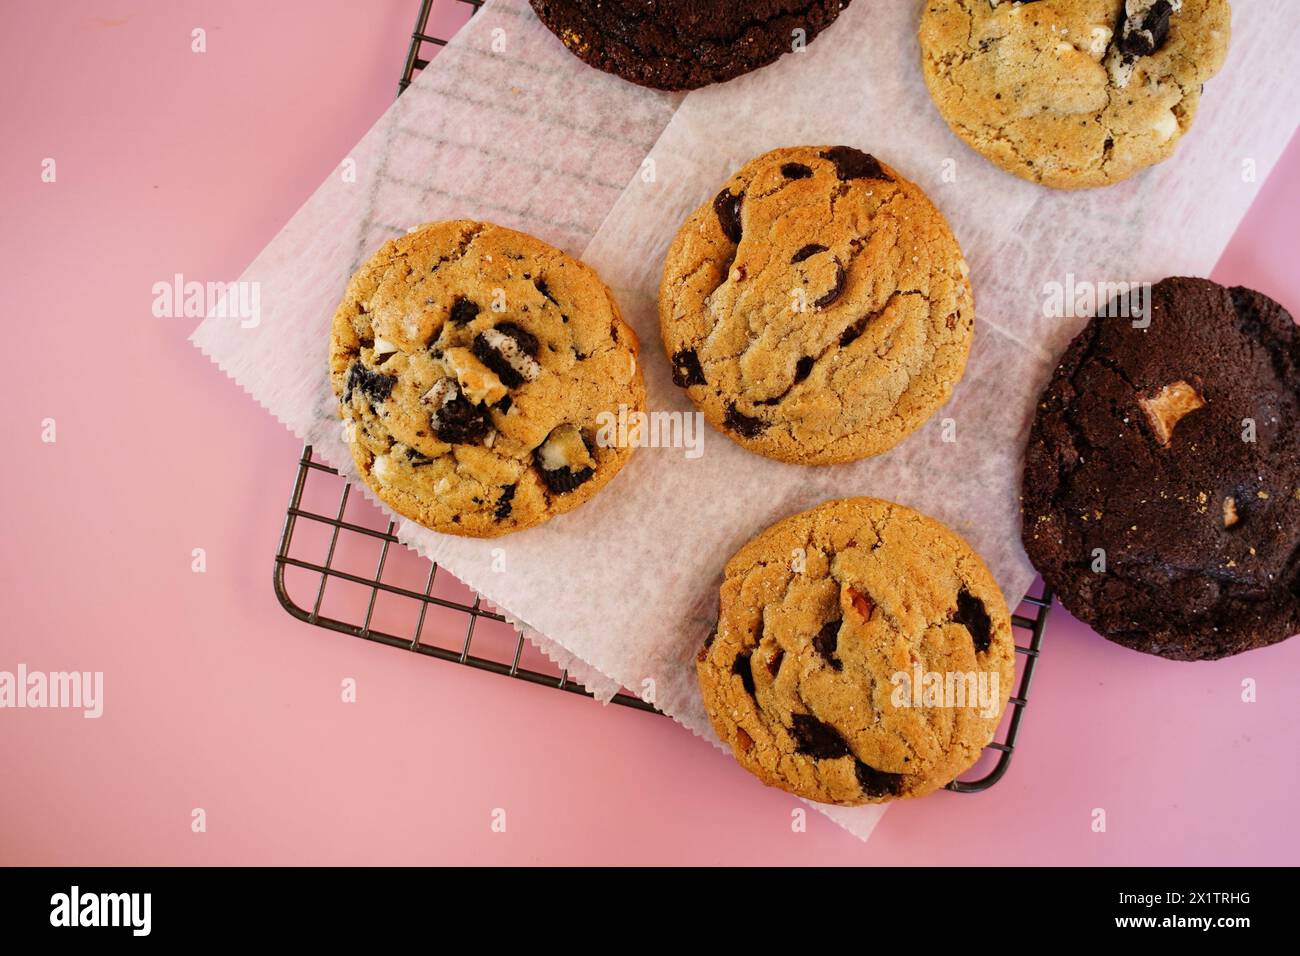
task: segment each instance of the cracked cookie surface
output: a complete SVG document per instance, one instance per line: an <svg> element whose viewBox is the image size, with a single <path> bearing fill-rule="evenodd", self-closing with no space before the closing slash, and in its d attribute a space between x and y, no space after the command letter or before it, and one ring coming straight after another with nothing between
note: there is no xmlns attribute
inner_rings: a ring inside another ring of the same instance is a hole
<svg viewBox="0 0 1300 956"><path fill-rule="evenodd" d="M850 146L778 148L749 162L683 223L668 252L658 298L661 331L675 379L711 423L747 449L772 458L804 464L831 464L883 453L912 432L948 399L965 366L974 329L974 306L967 266L946 221L922 191L884 163Z"/></svg>
<svg viewBox="0 0 1300 956"><path fill-rule="evenodd" d="M636 360L638 342L606 287L589 267L533 237L488 223L463 220L432 223L385 244L352 278L332 322L330 377L357 467L366 483L394 510L437 531L487 538L537 525L588 500L619 471L633 450L601 439L600 413L644 409L644 383Z"/></svg>
<svg viewBox="0 0 1300 956"><path fill-rule="evenodd" d="M903 506L871 497L831 501L778 522L745 545L725 566L717 629L696 658L703 700L715 730L745 768L766 783L818 802L855 805L923 795L949 783L973 764L995 733L1014 681L1014 648L1010 619L999 589L978 555L946 526ZM934 673L954 688L950 698L917 697ZM985 689L957 696L958 686Z"/></svg>
<svg viewBox="0 0 1300 956"><path fill-rule="evenodd" d="M590 65L640 85L667 90L687 90L730 79L773 62L793 48L797 35L805 45L830 26L851 0L658 0L654 4L638 0L529 0L538 17L572 53Z"/></svg>
<svg viewBox="0 0 1300 956"><path fill-rule="evenodd" d="M1028 442L1023 483L1023 540L1029 557L1066 608L1112 641L1137 650L1179 660L1216 659L1280 641L1300 631L1300 331L1280 304L1249 288L1225 288L1205 279L1171 278L1152 287L1148 329L1135 328L1131 317L1094 318L1069 346L1041 398Z"/></svg>
<svg viewBox="0 0 1300 956"><path fill-rule="evenodd" d="M925 0L919 30L922 64L927 86L944 120L963 141L1008 172L1051 187L1070 189L1102 186L1128 178L1142 169L1169 158L1193 122L1204 83L1218 72L1226 57L1231 32L1228 0Z"/></svg>

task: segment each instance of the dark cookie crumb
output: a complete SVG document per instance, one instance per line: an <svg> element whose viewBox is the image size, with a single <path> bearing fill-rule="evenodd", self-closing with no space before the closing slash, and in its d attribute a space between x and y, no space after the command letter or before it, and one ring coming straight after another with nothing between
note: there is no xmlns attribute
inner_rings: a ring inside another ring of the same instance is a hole
<svg viewBox="0 0 1300 956"><path fill-rule="evenodd" d="M574 471L564 468L549 471L543 468L539 460L537 464L539 472L544 482L550 491L557 494L564 494L574 490L587 481L594 475L594 468L587 467Z"/></svg>
<svg viewBox="0 0 1300 956"><path fill-rule="evenodd" d="M533 280L534 287L548 300L552 303L558 306L559 304L552 294L546 281L543 278L539 277Z"/></svg>
<svg viewBox="0 0 1300 956"><path fill-rule="evenodd" d="M523 384L525 379L486 339L483 333L479 333L473 341L471 349L474 355L486 366L497 375L501 382L508 388L516 388ZM539 352L540 346L536 337L513 322L503 322L493 327L496 331L511 338L522 351L535 358Z"/></svg>
<svg viewBox="0 0 1300 956"><path fill-rule="evenodd" d="M1130 25L1127 20L1127 3L1121 4L1119 21L1116 28L1116 33L1119 38L1118 44L1121 52L1130 57L1148 56L1162 48L1167 41L1173 8L1169 0L1158 0L1146 12L1141 21Z"/></svg>

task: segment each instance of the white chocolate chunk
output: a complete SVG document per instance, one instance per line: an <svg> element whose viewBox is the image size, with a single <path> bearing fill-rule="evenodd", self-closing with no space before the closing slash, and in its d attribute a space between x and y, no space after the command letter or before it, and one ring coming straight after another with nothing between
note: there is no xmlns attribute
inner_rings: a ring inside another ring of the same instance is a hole
<svg viewBox="0 0 1300 956"><path fill-rule="evenodd" d="M386 339L379 337L374 338L373 350L375 357L392 354L398 351L398 347L393 343Z"/></svg>
<svg viewBox="0 0 1300 956"><path fill-rule="evenodd" d="M1178 129L1178 123L1177 118L1172 111L1166 111L1153 125L1153 129L1161 142L1166 141L1174 135Z"/></svg>
<svg viewBox="0 0 1300 956"><path fill-rule="evenodd" d="M463 393L472 403L493 405L506 395L508 390L495 373L482 363L469 349L457 347L447 349L444 355L444 364L455 377Z"/></svg>
<svg viewBox="0 0 1300 956"><path fill-rule="evenodd" d="M564 424L553 430L539 450L539 459L543 469L547 471L555 471L565 468L575 472L595 465L577 427L571 424Z"/></svg>
<svg viewBox="0 0 1300 956"><path fill-rule="evenodd" d="M438 380L421 398L421 402L430 406L436 411L448 402L453 400L459 396L459 390L455 381L449 378L444 378Z"/></svg>

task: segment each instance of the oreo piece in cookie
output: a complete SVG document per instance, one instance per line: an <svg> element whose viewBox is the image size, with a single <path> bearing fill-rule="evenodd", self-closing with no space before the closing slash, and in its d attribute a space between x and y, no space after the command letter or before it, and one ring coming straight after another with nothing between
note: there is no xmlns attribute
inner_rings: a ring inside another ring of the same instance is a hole
<svg viewBox="0 0 1300 956"><path fill-rule="evenodd" d="M830 26L851 0L659 0L651 4L641 0L530 0L538 17L572 53L588 64L643 86L667 90L687 90L725 81L771 63L800 44L811 43L821 31Z"/></svg>
<svg viewBox="0 0 1300 956"><path fill-rule="evenodd" d="M1024 544L1035 566L1071 612L1116 644L1177 660L1216 659L1275 643L1300 632L1300 331L1282 305L1251 289L1223 287L1204 279L1171 277L1153 286L1148 310L1111 306L1107 318L1094 318L1069 347L1042 396L1030 434L1023 481Z"/></svg>
<svg viewBox="0 0 1300 956"><path fill-rule="evenodd" d="M581 435L595 435L604 415L639 414L646 401L635 333L623 321L612 295L593 270L536 238L485 222L458 220L426 224L385 244L352 277L331 326L330 377L357 472L378 498L395 511L438 532L489 538L534 527L591 499L621 470L635 447L631 442L587 445Z"/></svg>

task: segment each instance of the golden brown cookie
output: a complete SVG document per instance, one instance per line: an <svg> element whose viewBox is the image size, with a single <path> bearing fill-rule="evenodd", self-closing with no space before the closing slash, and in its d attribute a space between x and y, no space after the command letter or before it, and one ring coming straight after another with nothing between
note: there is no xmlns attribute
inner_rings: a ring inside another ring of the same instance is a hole
<svg viewBox="0 0 1300 956"><path fill-rule="evenodd" d="M398 512L437 531L488 538L537 525L588 500L619 471L633 450L602 441L602 414L644 409L644 384L636 361L638 342L606 287L590 268L534 237L487 223L463 220L432 223L385 244L352 278L333 320L330 368L358 471L379 497Z"/></svg>
<svg viewBox="0 0 1300 956"><path fill-rule="evenodd" d="M1217 73L1225 60L1231 31L1228 0L929 0L922 9L919 34L924 77L941 114L957 136L1000 167L1022 178L1063 189L1105 186L1170 157L1195 116L1203 83Z"/></svg>
<svg viewBox="0 0 1300 956"><path fill-rule="evenodd" d="M668 252L659 295L661 331L677 382L713 425L746 448L768 457L804 464L844 463L884 452L902 440L945 403L964 370L974 328L974 307L966 262L944 218L919 188L868 154L848 146L809 146L774 150L749 162L683 224Z"/></svg>
<svg viewBox="0 0 1300 956"><path fill-rule="evenodd" d="M768 784L819 802L853 805L919 796L946 785L974 763L994 735L1014 681L1014 647L1010 618L998 586L976 552L944 525L903 506L871 497L835 500L778 522L745 545L726 565L717 628L697 658L703 700L715 730L744 767Z"/></svg>

